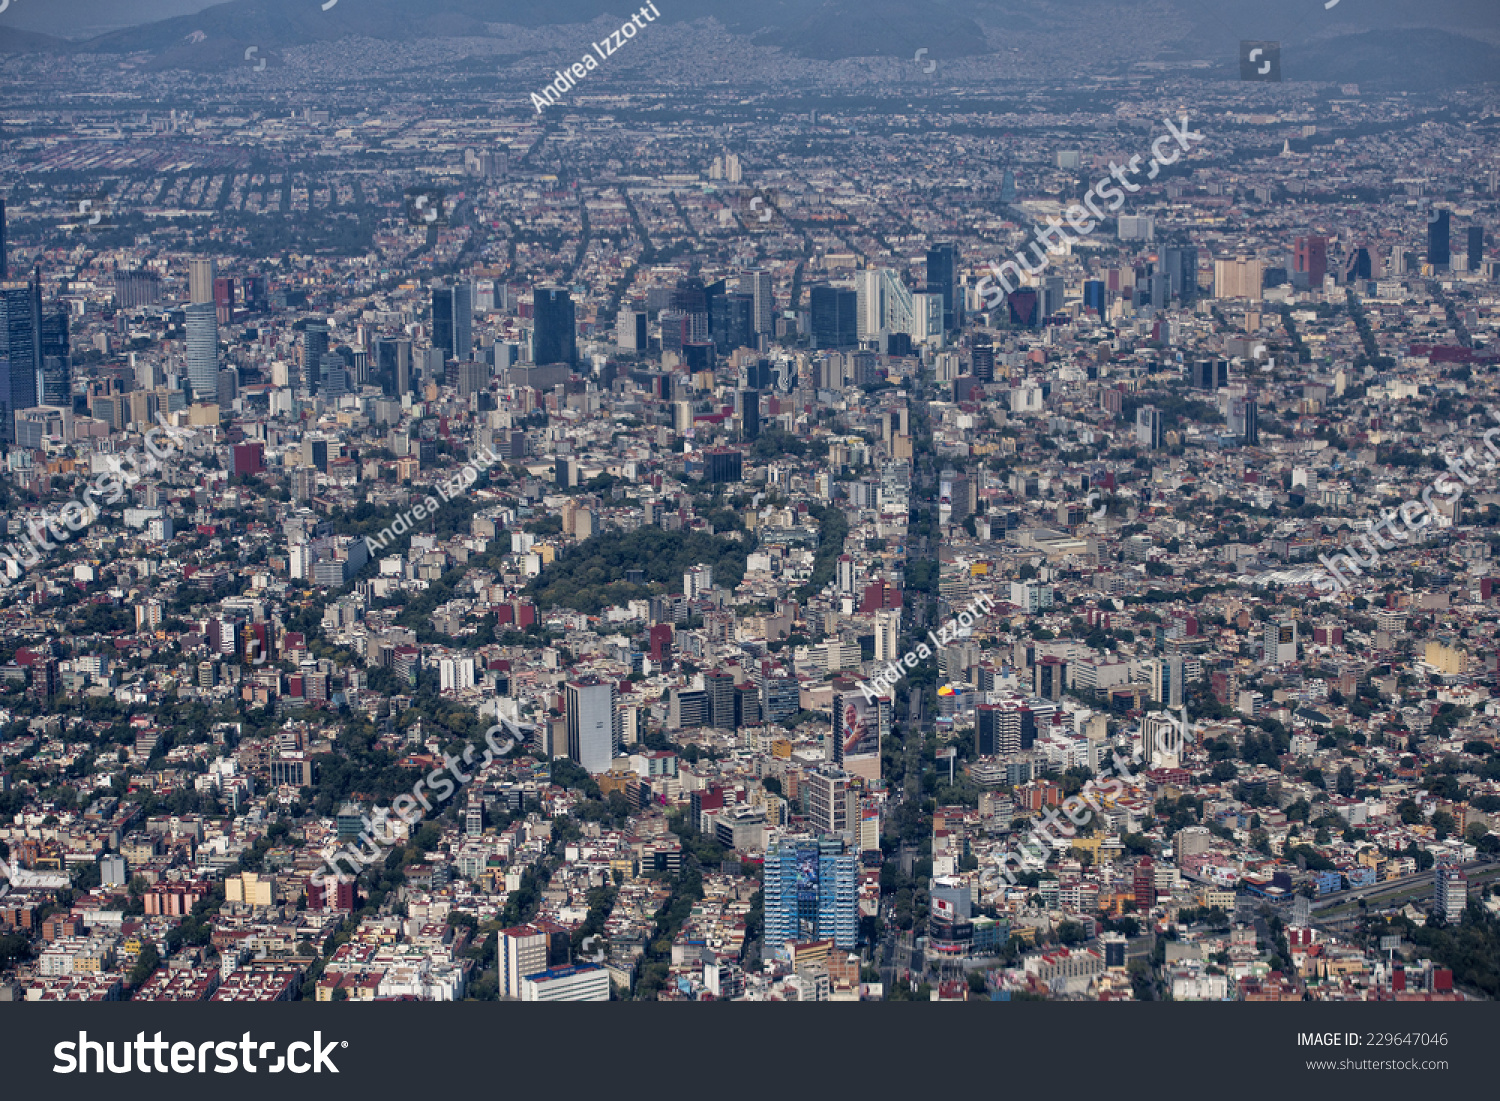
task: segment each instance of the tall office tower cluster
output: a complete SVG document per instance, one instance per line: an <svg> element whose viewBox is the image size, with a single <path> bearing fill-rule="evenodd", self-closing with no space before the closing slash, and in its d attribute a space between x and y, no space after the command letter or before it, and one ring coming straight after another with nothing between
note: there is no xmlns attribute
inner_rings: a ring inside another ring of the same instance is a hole
<svg viewBox="0 0 1500 1101"><path fill-rule="evenodd" d="M454 285L433 287L431 291L432 335L433 348L441 350L445 359L465 361L473 358L473 285L468 282Z"/></svg>
<svg viewBox="0 0 1500 1101"><path fill-rule="evenodd" d="M63 306L48 314L43 311L40 273L37 269L30 280L0 280L0 443L15 443L15 413L42 404L71 408L71 368L68 314Z"/></svg>
<svg viewBox="0 0 1500 1101"><path fill-rule="evenodd" d="M577 364L576 331L574 305L567 289L539 286L534 289L534 319L533 362L538 365L562 363L572 366Z"/></svg>
<svg viewBox="0 0 1500 1101"><path fill-rule="evenodd" d="M218 354L218 313L214 298L215 262L211 259L189 260L189 303L185 309L186 345L186 361L188 378L194 402L213 402L217 400L219 371Z"/></svg>

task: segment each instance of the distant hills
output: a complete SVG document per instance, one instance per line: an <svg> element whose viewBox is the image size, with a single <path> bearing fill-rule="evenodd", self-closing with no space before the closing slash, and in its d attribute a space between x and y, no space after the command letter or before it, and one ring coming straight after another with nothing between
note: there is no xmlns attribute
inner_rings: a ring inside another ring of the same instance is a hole
<svg viewBox="0 0 1500 1101"><path fill-rule="evenodd" d="M774 47L812 61L868 57L912 58L917 47L944 59L1021 54L1035 63L1064 70L1124 71L1140 63L1203 60L1214 62L1206 77L1233 76L1239 39L1281 40L1286 80L1316 80L1418 91L1500 79L1500 4L1490 0L1338 0L1331 10L1316 0L994 0L657 0L664 21L713 19L752 46ZM604 17L622 20L637 9L633 0L549 0L545 3L486 0L340 0L326 12L318 0L234 0L202 8L202 0L58 0L49 4L15 5L0 19L0 53L70 51L155 54L157 67L207 68L253 44L309 45L353 35L390 40L490 35L501 23L529 27L579 25ZM158 18L80 38L98 27L121 23L127 14Z"/></svg>

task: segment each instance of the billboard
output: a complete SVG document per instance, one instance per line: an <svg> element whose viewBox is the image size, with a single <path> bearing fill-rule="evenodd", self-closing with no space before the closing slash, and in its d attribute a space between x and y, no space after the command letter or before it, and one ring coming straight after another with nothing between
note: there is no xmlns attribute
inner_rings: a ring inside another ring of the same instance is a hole
<svg viewBox="0 0 1500 1101"><path fill-rule="evenodd" d="M834 728L836 761L850 773L872 780L879 778L881 740L889 720L890 701L883 698L869 700L861 693L840 693L835 700Z"/></svg>

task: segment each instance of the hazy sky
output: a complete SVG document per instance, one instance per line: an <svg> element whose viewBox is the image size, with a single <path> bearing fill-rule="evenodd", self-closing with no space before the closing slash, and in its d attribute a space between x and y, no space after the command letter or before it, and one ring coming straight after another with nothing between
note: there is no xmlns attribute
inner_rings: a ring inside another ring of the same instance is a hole
<svg viewBox="0 0 1500 1101"><path fill-rule="evenodd" d="M224 0L13 0L0 19L1 25L68 38L84 38L135 24L195 13Z"/></svg>

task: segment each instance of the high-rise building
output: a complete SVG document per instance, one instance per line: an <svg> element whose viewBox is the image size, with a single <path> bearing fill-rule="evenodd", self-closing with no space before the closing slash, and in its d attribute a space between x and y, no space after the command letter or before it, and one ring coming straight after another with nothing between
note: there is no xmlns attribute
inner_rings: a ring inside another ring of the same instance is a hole
<svg viewBox="0 0 1500 1101"><path fill-rule="evenodd" d="M1228 361L1223 359L1215 360L1206 359L1194 361L1191 368L1191 383L1194 388L1208 390L1226 387L1228 383Z"/></svg>
<svg viewBox="0 0 1500 1101"><path fill-rule="evenodd" d="M499 997L519 1000L522 996L522 979L546 970L548 963L548 935L542 930L529 924L500 930L497 937L498 975Z"/></svg>
<svg viewBox="0 0 1500 1101"><path fill-rule="evenodd" d="M30 281L7 281L0 284L0 373L0 403L4 404L0 412L0 441L9 443L15 440L15 411L36 407L42 384L41 294L39 270Z"/></svg>
<svg viewBox="0 0 1500 1101"><path fill-rule="evenodd" d="M565 685L567 749L568 756L592 775L608 771L614 759L618 743L615 697L615 685L591 678Z"/></svg>
<svg viewBox="0 0 1500 1101"><path fill-rule="evenodd" d="M214 281L216 277L216 262L211 259L192 259L188 261L189 271L189 304L214 303Z"/></svg>
<svg viewBox="0 0 1500 1101"><path fill-rule="evenodd" d="M1216 298L1244 298L1259 301L1262 297L1265 265L1264 261L1256 259L1227 259L1215 260L1214 291Z"/></svg>
<svg viewBox="0 0 1500 1101"><path fill-rule="evenodd" d="M216 400L218 381L218 336L216 311L212 301L189 303L185 311L187 373L194 401L211 402Z"/></svg>
<svg viewBox="0 0 1500 1101"><path fill-rule="evenodd" d="M1171 708L1181 707L1183 703L1183 690L1184 664L1181 654L1173 654L1153 659L1150 666L1151 678L1151 695L1153 702L1159 703Z"/></svg>
<svg viewBox="0 0 1500 1101"><path fill-rule="evenodd" d="M9 280L8 261L8 242L6 224L6 205L4 200L0 198L0 281Z"/></svg>
<svg viewBox="0 0 1500 1101"><path fill-rule="evenodd" d="M1468 883L1466 873L1459 868L1442 865L1434 867L1434 880L1433 911L1450 924L1458 922L1462 917L1468 902Z"/></svg>
<svg viewBox="0 0 1500 1101"><path fill-rule="evenodd" d="M838 349L855 347L858 342L856 314L859 300L854 289L821 286L810 289L811 326L814 346L821 349Z"/></svg>
<svg viewBox="0 0 1500 1101"><path fill-rule="evenodd" d="M994 381L994 352L992 338L986 333L980 332L974 334L971 347L971 373L976 380L987 383Z"/></svg>
<svg viewBox="0 0 1500 1101"><path fill-rule="evenodd" d="M1467 251L1468 271L1473 272L1479 272L1483 261L1484 241L1484 230L1482 226L1472 224L1467 231Z"/></svg>
<svg viewBox="0 0 1500 1101"><path fill-rule="evenodd" d="M1450 266L1450 211L1445 208L1436 208L1429 214L1428 231L1428 261L1435 271L1447 270Z"/></svg>
<svg viewBox="0 0 1500 1101"><path fill-rule="evenodd" d="M1297 658L1298 626L1296 619L1267 623L1264 627L1265 660L1270 664L1285 664L1295 662Z"/></svg>
<svg viewBox="0 0 1500 1101"><path fill-rule="evenodd" d="M764 864L764 914L766 947L772 954L783 954L785 943L832 939L839 949L854 949L858 942L858 859L839 838L827 837L820 839L781 840L767 852Z"/></svg>
<svg viewBox="0 0 1500 1101"><path fill-rule="evenodd" d="M1161 256L1161 270L1167 281L1163 299L1159 304L1153 296L1153 305L1166 306L1173 299L1179 299L1185 307L1195 302L1198 292L1197 270L1198 266L1198 248L1180 245L1163 248Z"/></svg>
<svg viewBox="0 0 1500 1101"><path fill-rule="evenodd" d="M473 285L468 282L449 286L440 286L431 288L432 330L433 347L441 349L446 358L463 361L472 358Z"/></svg>
<svg viewBox="0 0 1500 1101"><path fill-rule="evenodd" d="M752 294L754 306L754 334L775 333L775 302L771 272L763 269L757 269L746 274L741 283L742 294L746 289L745 280L749 281L748 293Z"/></svg>
<svg viewBox="0 0 1500 1101"><path fill-rule="evenodd" d="M874 659L877 663L886 663L898 661L901 655L899 648L901 613L899 609L890 609L877 612L875 616Z"/></svg>
<svg viewBox="0 0 1500 1101"><path fill-rule="evenodd" d="M1295 239L1293 276L1301 276L1306 278L1297 281L1306 287L1315 290L1321 289L1327 270L1327 255L1328 237L1316 235L1306 235Z"/></svg>
<svg viewBox="0 0 1500 1101"><path fill-rule="evenodd" d="M926 258L926 292L940 295L943 303L943 329L950 331L961 327L963 305L959 279L958 251L953 243L942 243L929 249Z"/></svg>
<svg viewBox="0 0 1500 1101"><path fill-rule="evenodd" d="M398 397L411 390L411 341L380 338L374 342L375 381L387 397Z"/></svg>
<svg viewBox="0 0 1500 1101"><path fill-rule="evenodd" d="M709 298L709 333L719 351L730 352L739 348L756 348L754 295L742 293L720 293Z"/></svg>
<svg viewBox="0 0 1500 1101"><path fill-rule="evenodd" d="M39 395L41 404L68 408L72 407L71 362L68 315L65 309L59 309L52 313L44 315L41 320L40 341L42 372Z"/></svg>
<svg viewBox="0 0 1500 1101"><path fill-rule="evenodd" d="M647 330L648 315L645 311L637 310L623 309L618 312L616 320L616 346L620 351L644 352L649 349Z"/></svg>
<svg viewBox="0 0 1500 1101"><path fill-rule="evenodd" d="M534 291L534 327L533 362L539 365L563 363L573 366L577 363L575 314L569 291L555 287L537 287Z"/></svg>
<svg viewBox="0 0 1500 1101"><path fill-rule="evenodd" d="M760 433L760 394L758 390L750 389L740 390L740 411L742 435L744 440L749 441L756 439Z"/></svg>
<svg viewBox="0 0 1500 1101"><path fill-rule="evenodd" d="M303 380L310 394L316 392L321 378L323 358L329 353L329 329L325 322L311 322L306 325L303 340Z"/></svg>
<svg viewBox="0 0 1500 1101"><path fill-rule="evenodd" d="M860 690L835 692L832 734L834 763L851 775L870 781L879 780L881 769L881 748L891 728L892 700L883 695L869 701ZM830 822L821 827L826 832L839 832L852 826L835 826Z"/></svg>
<svg viewBox="0 0 1500 1101"><path fill-rule="evenodd" d="M1101 280L1086 280L1083 285L1083 305L1085 309L1094 312L1102 317L1105 313L1106 301L1106 284Z"/></svg>
<svg viewBox="0 0 1500 1101"><path fill-rule="evenodd" d="M1138 407L1136 421L1136 442L1139 447L1151 449L1159 448L1162 443L1162 423L1159 409L1151 405Z"/></svg>
<svg viewBox="0 0 1500 1101"><path fill-rule="evenodd" d="M1007 295L1006 300L1010 324L1022 328L1037 328L1041 322L1041 297L1039 291L1032 287L1022 287Z"/></svg>

